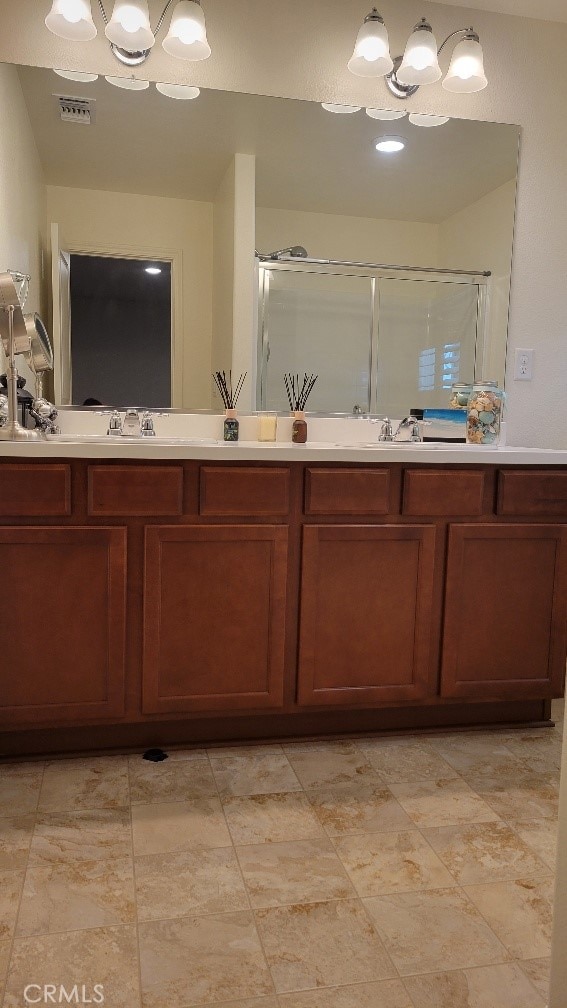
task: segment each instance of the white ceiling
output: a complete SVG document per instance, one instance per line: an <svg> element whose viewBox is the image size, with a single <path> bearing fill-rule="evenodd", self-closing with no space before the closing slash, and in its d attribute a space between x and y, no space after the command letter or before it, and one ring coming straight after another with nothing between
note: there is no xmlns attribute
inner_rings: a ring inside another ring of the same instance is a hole
<svg viewBox="0 0 567 1008"><path fill-rule="evenodd" d="M363 111L353 115L335 115L324 111L318 103L206 90L195 101L176 101L160 95L153 85L147 91L135 92L114 88L103 79L87 85L70 82L43 68L20 68L20 78L47 184L212 201L234 152L256 154L258 206L389 219L439 222L516 176L518 129L513 126L454 119L444 126L428 129L412 126L406 118L389 124L372 120ZM91 127L60 122L55 94L96 99L96 122ZM371 140L386 133L405 136L408 145L400 155L377 155Z"/></svg>
<svg viewBox="0 0 567 1008"><path fill-rule="evenodd" d="M497 13L527 17L540 20L546 20L567 23L567 0L540 0L536 3L532 0L440 0L444 4L456 7L470 8Z"/></svg>

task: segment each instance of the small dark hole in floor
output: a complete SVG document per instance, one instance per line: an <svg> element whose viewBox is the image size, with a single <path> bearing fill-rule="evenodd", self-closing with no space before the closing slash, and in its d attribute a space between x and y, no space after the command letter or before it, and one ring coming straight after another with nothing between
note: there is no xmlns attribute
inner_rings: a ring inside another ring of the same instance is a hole
<svg viewBox="0 0 567 1008"><path fill-rule="evenodd" d="M143 754L143 759L148 761L155 762L162 762L168 758L168 754L159 748L151 748Z"/></svg>

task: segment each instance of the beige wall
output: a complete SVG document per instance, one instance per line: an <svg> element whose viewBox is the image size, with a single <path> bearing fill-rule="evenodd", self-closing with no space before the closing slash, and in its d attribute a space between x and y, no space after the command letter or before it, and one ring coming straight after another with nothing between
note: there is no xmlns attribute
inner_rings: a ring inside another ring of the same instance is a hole
<svg viewBox="0 0 567 1008"><path fill-rule="evenodd" d="M488 287L487 328L489 335L483 361L479 365L483 377L498 379L501 384L505 379L512 245L511 240L513 232L516 196L516 180L514 179L448 218L440 225L439 234L440 265L448 268L490 270L492 274Z"/></svg>
<svg viewBox="0 0 567 1008"><path fill-rule="evenodd" d="M182 261L183 292L181 325L182 337L182 405L191 408L206 408L210 407L211 383L213 213L213 204L183 200L90 190L73 189L49 186L47 190L47 221L60 224L62 247L75 251L103 251L167 257L168 253L181 253Z"/></svg>
<svg viewBox="0 0 567 1008"><path fill-rule="evenodd" d="M213 207L213 320L212 369L226 371L231 367L232 359L234 262L235 165L233 158L218 189ZM217 406L222 402L213 387L213 403Z"/></svg>
<svg viewBox="0 0 567 1008"><path fill-rule="evenodd" d="M256 245L259 251L266 253L297 244L304 245L310 257L405 265L438 266L438 254L439 230L436 224L366 218L259 207L256 211Z"/></svg>
<svg viewBox="0 0 567 1008"><path fill-rule="evenodd" d="M43 174L16 71L13 67L0 66L0 273L10 268L27 273L32 277L26 311L45 312L44 287L42 280L42 249L44 245L45 193ZM33 394L35 386L33 376L20 357L17 364L20 375L26 378L28 388ZM5 362L0 348L0 368L5 373Z"/></svg>

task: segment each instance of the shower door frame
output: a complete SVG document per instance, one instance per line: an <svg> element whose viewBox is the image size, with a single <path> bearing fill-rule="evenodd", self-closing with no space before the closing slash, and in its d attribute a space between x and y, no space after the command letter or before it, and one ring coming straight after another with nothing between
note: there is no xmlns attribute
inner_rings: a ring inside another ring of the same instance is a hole
<svg viewBox="0 0 567 1008"><path fill-rule="evenodd" d="M369 415L377 415L377 362L380 321L380 300L379 283L381 279L439 282L477 287L476 337L474 359L474 380L482 376L487 347L487 327L490 305L490 272L481 272L448 270L419 267L383 266L371 264L327 262L305 259L284 259L280 260L260 260L258 272L259 287L258 294L257 376L256 391L257 410L266 409L267 368L269 359L269 320L270 276L272 271L356 277L370 280L369 370L368 391ZM330 415L327 411L319 415ZM332 413L332 415L352 415Z"/></svg>

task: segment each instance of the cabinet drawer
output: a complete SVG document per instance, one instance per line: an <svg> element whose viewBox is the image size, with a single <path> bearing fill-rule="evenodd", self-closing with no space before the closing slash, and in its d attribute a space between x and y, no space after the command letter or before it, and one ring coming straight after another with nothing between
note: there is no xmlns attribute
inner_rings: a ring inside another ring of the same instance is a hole
<svg viewBox="0 0 567 1008"><path fill-rule="evenodd" d="M70 467L66 465L1 465L0 470L0 516L25 517L38 516L66 516L71 514L71 490Z"/></svg>
<svg viewBox="0 0 567 1008"><path fill-rule="evenodd" d="M559 472L537 471L533 472L517 471L500 471L499 476L498 503L498 513L505 515L555 516L567 521L567 471Z"/></svg>
<svg viewBox="0 0 567 1008"><path fill-rule="evenodd" d="M484 471L458 470L421 470L407 470L404 475L403 514L416 516L481 515L492 509L486 500L486 489L487 475Z"/></svg>
<svg viewBox="0 0 567 1008"><path fill-rule="evenodd" d="M285 468L233 467L223 467L203 466L201 470L200 485L200 514L207 516L238 516L287 515L289 511L289 470Z"/></svg>
<svg viewBox="0 0 567 1008"><path fill-rule="evenodd" d="M385 469L363 469L308 468L306 472L305 493L305 511L306 515L365 514L390 514L390 471Z"/></svg>
<svg viewBox="0 0 567 1008"><path fill-rule="evenodd" d="M178 515L182 513L183 474L181 467L125 466L90 466L88 473L88 514L95 516L145 516Z"/></svg>

